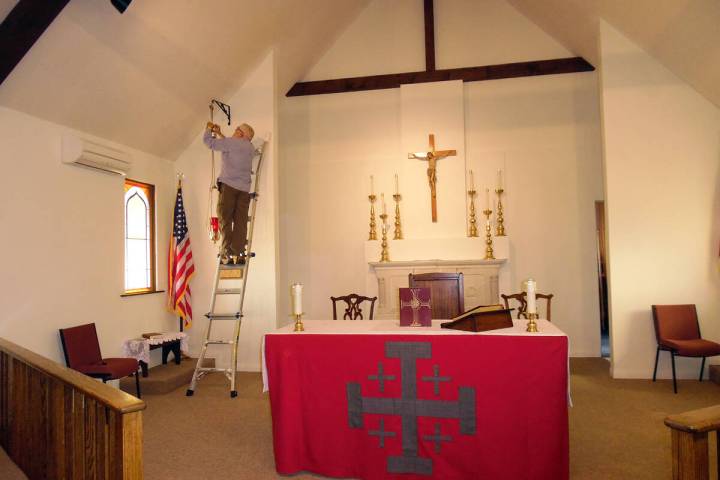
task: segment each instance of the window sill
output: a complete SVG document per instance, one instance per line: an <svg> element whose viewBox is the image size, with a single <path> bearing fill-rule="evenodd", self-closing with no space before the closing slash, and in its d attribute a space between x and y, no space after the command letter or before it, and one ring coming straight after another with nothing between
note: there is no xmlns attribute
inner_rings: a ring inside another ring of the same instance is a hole
<svg viewBox="0 0 720 480"><path fill-rule="evenodd" d="M119 296L124 297L131 297L143 295L155 294L159 293L163 293L166 291L164 290L154 290L152 291L144 291L138 292L124 293Z"/></svg>

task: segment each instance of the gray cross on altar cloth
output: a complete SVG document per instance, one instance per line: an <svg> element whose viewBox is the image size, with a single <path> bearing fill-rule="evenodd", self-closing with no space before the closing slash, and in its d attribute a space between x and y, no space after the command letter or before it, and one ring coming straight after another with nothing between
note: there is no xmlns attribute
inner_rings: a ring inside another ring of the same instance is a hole
<svg viewBox="0 0 720 480"><path fill-rule="evenodd" d="M434 442L435 446L435 452L439 453L441 449L441 442L445 441L448 442L452 440L452 437L447 435L441 435L441 427L440 423L435 423L435 435L424 435L422 440L430 441Z"/></svg>
<svg viewBox="0 0 720 480"><path fill-rule="evenodd" d="M451 381L451 377L443 376L444 377L439 376L439 365L433 365L433 372L434 372L433 376L426 376L422 377L422 381L434 382L434 394L439 396L439 382L447 382Z"/></svg>
<svg viewBox="0 0 720 480"><path fill-rule="evenodd" d="M384 426L384 419L380 418L380 423L379 430L370 430L368 434L379 437L379 447L384 448L385 441L385 437L392 437L396 436L396 432L391 432L385 431Z"/></svg>
<svg viewBox="0 0 720 480"><path fill-rule="evenodd" d="M396 376L394 375L384 375L383 366L381 360L378 364L378 375L369 375L368 378L370 380L377 380L379 383L379 388L380 392L384 392L384 388L385 380L395 380Z"/></svg>
<svg viewBox="0 0 720 480"><path fill-rule="evenodd" d="M363 428L363 414L397 415L401 416L401 438L402 454L398 456L388 456L387 461L387 472L392 473L413 473L432 476L433 465L431 458L419 457L418 446L420 439L418 432L418 418L423 417L433 417L439 419L458 419L460 427L460 433L464 435L474 435L476 431L475 388L470 387L458 387L458 401L436 400L427 400L418 398L417 385L417 359L431 359L432 344L428 342L388 342L384 343L386 358L399 358L401 366L401 398L366 397L362 395L360 383L350 382L345 385L348 402L348 419L350 428ZM441 437L438 430L431 440L439 446L438 442L451 440Z"/></svg>

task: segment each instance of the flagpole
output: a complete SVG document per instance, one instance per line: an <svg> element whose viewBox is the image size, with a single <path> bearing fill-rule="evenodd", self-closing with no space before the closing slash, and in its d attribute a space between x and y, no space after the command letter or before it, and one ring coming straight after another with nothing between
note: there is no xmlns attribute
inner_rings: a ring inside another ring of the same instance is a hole
<svg viewBox="0 0 720 480"><path fill-rule="evenodd" d="M177 175L177 188L179 191L182 187L182 180L184 176L182 172L178 172ZM184 331L184 325L183 319L182 317L178 317L179 321L179 331L182 332Z"/></svg>

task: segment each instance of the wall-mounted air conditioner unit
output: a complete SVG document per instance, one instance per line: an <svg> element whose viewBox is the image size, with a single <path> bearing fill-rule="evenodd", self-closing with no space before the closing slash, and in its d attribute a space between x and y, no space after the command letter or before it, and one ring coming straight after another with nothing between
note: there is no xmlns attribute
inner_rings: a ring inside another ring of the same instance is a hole
<svg viewBox="0 0 720 480"><path fill-rule="evenodd" d="M131 160L129 154L115 148L100 144L96 142L71 135L64 135L62 139L62 162L67 164L86 167L110 173L122 175L126 175L131 166Z"/></svg>

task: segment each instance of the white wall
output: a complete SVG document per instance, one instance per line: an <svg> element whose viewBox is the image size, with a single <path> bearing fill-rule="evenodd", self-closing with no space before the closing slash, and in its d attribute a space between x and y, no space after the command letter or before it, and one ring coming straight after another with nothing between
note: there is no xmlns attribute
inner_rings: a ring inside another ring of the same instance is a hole
<svg viewBox="0 0 720 480"><path fill-rule="evenodd" d="M573 355L599 355L599 322L594 229L594 200L602 200L602 177L596 73L587 73L464 84L464 143L466 164L477 172L475 184L493 186L497 167L506 169L506 224L510 238L510 263L503 269L515 291L520 288L520 281L531 275L539 281L540 290L556 294L552 319L570 335ZM307 318L328 318L331 314L330 296L352 292L363 293L369 268L362 253L368 230L368 175L375 174L377 191L391 192L393 174L408 153L402 149L400 89L344 94L286 98L280 103L281 153L281 286L298 280L305 284ZM502 1L490 0L480 2L439 0L435 3L439 68L563 57L572 55ZM416 2L376 0L357 18L307 76L307 80L424 69L421 10ZM375 40L403 32L416 40L398 43L385 55ZM403 183L404 193L412 190L427 197L427 182ZM414 238L443 236L430 226L423 231L403 232ZM426 202L416 205L404 203L401 208L428 211ZM488 29L497 33L492 44L481 34ZM463 148L439 139L438 148ZM280 310L289 311L288 300L281 296ZM442 178L445 159L438 163L438 178ZM452 180L463 185L463 178Z"/></svg>
<svg viewBox="0 0 720 480"><path fill-rule="evenodd" d="M596 73L583 73L466 84L466 128L468 167L478 172L481 184L493 187L497 167L503 167L506 193L503 197L506 230L510 243L510 259L500 272L510 277L507 281L513 291L518 291L522 281L529 277L536 279L540 293L553 293L552 321L569 335L571 354L575 356L599 356L600 332L597 281L594 201L603 199L600 133Z"/></svg>
<svg viewBox="0 0 720 480"><path fill-rule="evenodd" d="M162 293L121 298L124 287L124 177L60 164L61 136L70 129L5 108L0 108L0 157L4 174L0 205L0 262L2 274L0 281L0 335L42 355L64 363L58 329L92 322L96 323L103 356L119 356L123 340L136 337L145 332L177 329L177 321L163 309L167 297ZM127 177L156 185L158 289L166 289L166 260L174 197L172 162L119 145L115 146L132 154L133 166Z"/></svg>
<svg viewBox="0 0 720 480"><path fill-rule="evenodd" d="M720 282L717 265L720 236L718 225L718 170L720 114L717 108L604 21L601 27L602 82L602 105L605 143L606 206L611 308L611 331L614 377L646 378L652 375L656 344L652 323L651 304L697 304L703 336L716 341L720 340L718 287ZM691 378L698 375L699 359L679 359L679 375ZM667 353L662 353L660 375L670 375L670 363Z"/></svg>
<svg viewBox="0 0 720 480"><path fill-rule="evenodd" d="M238 355L238 369L249 371L260 371L260 340L264 333L275 328L277 323L276 299L277 245L277 170L275 156L276 109L275 104L275 54L271 51L237 92L227 99L218 99L231 106L232 125L227 127L227 118L216 108L214 119L229 136L238 124L247 123L254 127L256 138L270 138L270 144L263 161L253 244L253 250L257 255L250 266ZM207 234L208 192L211 180L210 150L201 142L205 123L198 125L198 136L192 144L178 159L174 167L185 175L183 191L193 251L196 273L191 283L193 297L194 323L189 330L191 354L198 356L208 321L203 315L208 312L219 245L211 242ZM230 347L214 345L208 351L208 356L216 359L219 366L227 367L230 362ZM231 339L234 325L232 321L215 321L212 338ZM215 156L217 177L221 164L219 151ZM235 303L223 311L236 311L237 307Z"/></svg>

